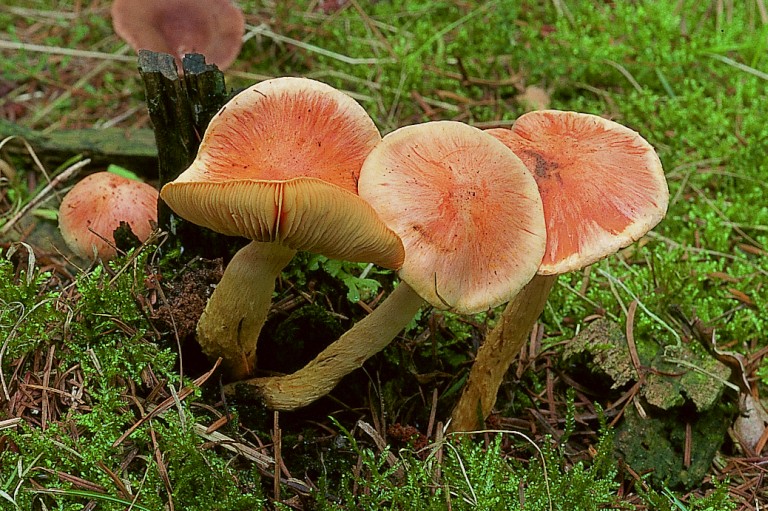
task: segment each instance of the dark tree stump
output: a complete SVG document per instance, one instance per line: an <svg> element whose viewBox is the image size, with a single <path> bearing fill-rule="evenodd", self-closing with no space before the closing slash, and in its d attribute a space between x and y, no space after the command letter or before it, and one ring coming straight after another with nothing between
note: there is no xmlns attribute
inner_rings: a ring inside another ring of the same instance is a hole
<svg viewBox="0 0 768 511"><path fill-rule="evenodd" d="M228 99L224 77L215 65L205 63L204 56L197 54L186 55L183 60L183 75L179 76L174 59L171 55L143 50L139 50L139 71L144 82L147 106L154 130L158 159L159 188L173 180L189 166L196 156L200 141L210 120ZM158 205L158 223L160 228L168 232L172 239L177 239L186 255L197 255L210 259L221 257L227 259L246 242L242 239L225 236L193 224L177 216L161 199Z"/></svg>

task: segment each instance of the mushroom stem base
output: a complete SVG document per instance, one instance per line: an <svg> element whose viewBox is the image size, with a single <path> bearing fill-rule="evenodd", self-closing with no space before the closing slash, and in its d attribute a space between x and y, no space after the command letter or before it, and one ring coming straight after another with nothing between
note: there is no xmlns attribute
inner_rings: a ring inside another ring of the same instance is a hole
<svg viewBox="0 0 768 511"><path fill-rule="evenodd" d="M465 432L480 429L496 403L498 390L507 371L514 359L522 349L535 323L541 314L557 277L546 275L536 275L507 305L498 323L487 336L480 348L470 372L467 383L452 414L449 430Z"/></svg>
<svg viewBox="0 0 768 511"><path fill-rule="evenodd" d="M425 302L413 289L402 281L393 292L370 314L356 324L303 368L290 375L275 377L255 378L229 385L225 389L225 393L238 395L242 397L260 399L269 409L284 410L294 410L308 405L331 391L344 376L361 367L366 360L387 346L408 323Z"/></svg>
<svg viewBox="0 0 768 511"><path fill-rule="evenodd" d="M231 380L240 380L250 375L255 367L257 341L271 303L276 279L297 251L273 243L251 242L237 252L227 267L222 278L210 298L197 326L197 340L206 354L213 359L221 356L226 377Z"/></svg>

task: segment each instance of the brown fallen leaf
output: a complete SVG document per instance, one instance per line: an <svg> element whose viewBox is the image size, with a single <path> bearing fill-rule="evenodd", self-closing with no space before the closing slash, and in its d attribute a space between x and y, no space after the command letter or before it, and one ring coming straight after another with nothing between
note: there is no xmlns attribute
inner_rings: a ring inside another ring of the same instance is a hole
<svg viewBox="0 0 768 511"><path fill-rule="evenodd" d="M759 401L750 394L746 394L742 393L739 398L740 413L733 425L733 431L742 447L747 451L748 455L759 455L761 450L765 445L765 437L768 426L768 413Z"/></svg>
<svg viewBox="0 0 768 511"><path fill-rule="evenodd" d="M721 280L732 283L739 283L740 279L724 272L717 271L713 272L707 273L707 277L714 280Z"/></svg>
<svg viewBox="0 0 768 511"><path fill-rule="evenodd" d="M737 289L733 288L727 288L728 292L730 293L732 297L750 307L756 307L756 303L745 293Z"/></svg>

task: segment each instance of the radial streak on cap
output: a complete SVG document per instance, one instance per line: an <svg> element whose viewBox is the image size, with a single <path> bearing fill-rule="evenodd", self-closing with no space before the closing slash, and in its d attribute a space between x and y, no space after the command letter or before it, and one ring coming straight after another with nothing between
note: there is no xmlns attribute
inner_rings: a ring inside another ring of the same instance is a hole
<svg viewBox="0 0 768 511"><path fill-rule="evenodd" d="M357 181L363 161L381 138L373 120L354 99L324 83L304 78L283 77L258 83L235 96L214 117L202 140L196 162L177 179L178 183L200 181L220 182L240 179L281 181L297 177L315 177L357 194Z"/></svg>

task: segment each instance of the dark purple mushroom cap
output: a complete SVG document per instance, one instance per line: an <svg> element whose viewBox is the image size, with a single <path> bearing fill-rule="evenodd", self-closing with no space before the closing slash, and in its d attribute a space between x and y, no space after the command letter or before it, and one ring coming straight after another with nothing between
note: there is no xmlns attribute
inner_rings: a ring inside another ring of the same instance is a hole
<svg viewBox="0 0 768 511"><path fill-rule="evenodd" d="M115 0L111 9L113 25L116 33L137 51L143 49L170 54L174 56L179 64L184 55L190 53L199 53L204 55L207 62L217 65L220 70L230 66L239 53L245 28L245 21L242 11L228 0Z"/></svg>

